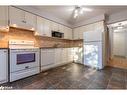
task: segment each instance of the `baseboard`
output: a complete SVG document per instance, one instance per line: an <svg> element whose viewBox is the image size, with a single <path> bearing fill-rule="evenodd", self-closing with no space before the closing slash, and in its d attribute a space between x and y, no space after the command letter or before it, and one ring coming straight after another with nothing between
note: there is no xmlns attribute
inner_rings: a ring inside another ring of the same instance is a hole
<svg viewBox="0 0 127 95"><path fill-rule="evenodd" d="M44 71L55 68L61 66L71 63L73 62L66 62L68 63L57 64L45 66L42 67L41 65L41 72Z"/></svg>

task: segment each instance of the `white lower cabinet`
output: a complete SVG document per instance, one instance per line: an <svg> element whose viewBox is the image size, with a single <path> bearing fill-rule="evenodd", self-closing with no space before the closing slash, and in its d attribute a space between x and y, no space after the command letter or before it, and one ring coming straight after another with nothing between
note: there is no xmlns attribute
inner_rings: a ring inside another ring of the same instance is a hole
<svg viewBox="0 0 127 95"><path fill-rule="evenodd" d="M74 61L74 62L79 63L83 63L83 48L81 47L77 47L73 48Z"/></svg>
<svg viewBox="0 0 127 95"><path fill-rule="evenodd" d="M8 74L8 53L6 49L1 49L0 52L0 84L3 83L7 82L8 80L8 76L7 78Z"/></svg>
<svg viewBox="0 0 127 95"><path fill-rule="evenodd" d="M53 49L41 49L41 69L42 71L49 68L49 67L54 65L55 63L55 50Z"/></svg>
<svg viewBox="0 0 127 95"><path fill-rule="evenodd" d="M55 51L55 64L61 64L62 60L62 48L56 48Z"/></svg>
<svg viewBox="0 0 127 95"><path fill-rule="evenodd" d="M68 62L73 62L73 56L74 58L73 53L73 48L67 48L68 50Z"/></svg>
<svg viewBox="0 0 127 95"><path fill-rule="evenodd" d="M61 63L67 63L68 61L68 53L67 48L62 48L62 54L61 55L62 59Z"/></svg>
<svg viewBox="0 0 127 95"><path fill-rule="evenodd" d="M56 48L52 49L41 49L41 71L55 67L66 64L73 61L73 57L72 52L73 49L71 48Z"/></svg>

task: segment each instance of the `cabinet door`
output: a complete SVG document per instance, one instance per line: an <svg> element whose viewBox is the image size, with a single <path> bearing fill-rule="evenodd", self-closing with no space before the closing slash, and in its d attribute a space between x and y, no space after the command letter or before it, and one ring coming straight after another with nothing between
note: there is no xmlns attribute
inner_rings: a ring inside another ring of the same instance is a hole
<svg viewBox="0 0 127 95"><path fill-rule="evenodd" d="M24 21L25 16L25 12L21 10L14 7L9 7L9 16L10 22L10 26L17 27L25 26L24 25L25 22Z"/></svg>
<svg viewBox="0 0 127 95"><path fill-rule="evenodd" d="M41 66L53 65L55 62L55 53L54 49L45 49L43 50L42 48L41 53Z"/></svg>
<svg viewBox="0 0 127 95"><path fill-rule="evenodd" d="M64 26L60 24L59 25L59 32L65 33L64 32Z"/></svg>
<svg viewBox="0 0 127 95"><path fill-rule="evenodd" d="M83 39L83 32L85 31L83 26L81 27L80 28L79 35L79 39Z"/></svg>
<svg viewBox="0 0 127 95"><path fill-rule="evenodd" d="M73 48L68 48L68 62L72 62L73 60Z"/></svg>
<svg viewBox="0 0 127 95"><path fill-rule="evenodd" d="M57 48L56 50L55 48L55 64L61 64L62 59L61 54L62 56L62 49L61 48Z"/></svg>
<svg viewBox="0 0 127 95"><path fill-rule="evenodd" d="M36 26L36 16L28 12L26 12L17 8L13 7L10 7L9 10L10 26L15 27L23 28L31 30L35 30Z"/></svg>
<svg viewBox="0 0 127 95"><path fill-rule="evenodd" d="M73 39L79 39L79 33L80 29L79 28L75 28L73 31Z"/></svg>
<svg viewBox="0 0 127 95"><path fill-rule="evenodd" d="M45 34L43 30L44 30L44 19L38 16L37 17L37 28L35 34L36 35L44 36Z"/></svg>
<svg viewBox="0 0 127 95"><path fill-rule="evenodd" d="M59 24L54 22L51 22L51 30L54 31L59 31Z"/></svg>
<svg viewBox="0 0 127 95"><path fill-rule="evenodd" d="M25 23L26 28L28 28L32 30L35 30L36 28L36 15L26 12L25 13L25 19L26 25Z"/></svg>
<svg viewBox="0 0 127 95"><path fill-rule="evenodd" d="M45 36L51 37L51 21L44 19L44 30Z"/></svg>
<svg viewBox="0 0 127 95"><path fill-rule="evenodd" d="M72 39L72 29L67 27L67 39Z"/></svg>
<svg viewBox="0 0 127 95"><path fill-rule="evenodd" d="M3 81L7 81L7 60L8 62L7 55L7 50L0 50L0 83Z"/></svg>
<svg viewBox="0 0 127 95"><path fill-rule="evenodd" d="M7 31L8 31L8 7L6 6L0 6L0 29Z"/></svg>
<svg viewBox="0 0 127 95"><path fill-rule="evenodd" d="M61 54L62 59L62 63L67 63L68 61L68 59L67 48L62 48L62 56Z"/></svg>
<svg viewBox="0 0 127 95"><path fill-rule="evenodd" d="M68 39L68 31L66 26L64 26L64 32L63 30L64 34L64 38L67 39Z"/></svg>

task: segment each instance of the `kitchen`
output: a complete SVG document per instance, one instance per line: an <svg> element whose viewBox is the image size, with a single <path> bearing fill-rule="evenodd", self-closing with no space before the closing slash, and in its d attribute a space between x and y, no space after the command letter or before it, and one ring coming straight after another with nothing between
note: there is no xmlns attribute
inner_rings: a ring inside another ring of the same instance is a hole
<svg viewBox="0 0 127 95"><path fill-rule="evenodd" d="M1 11L0 20L0 61L1 59L0 66L0 82L1 86L12 86L12 89L98 89L96 88L103 89L108 89L117 88L122 89L126 88L124 83L120 81L117 84L119 83L119 85L112 85L112 77L115 76L116 72L124 78L126 76L120 74L124 72L126 67L127 69L127 64L121 63L125 66L120 66L116 64L109 64L112 62L110 46L111 44L108 37L110 36L107 25L111 24L111 22L107 24L107 19L102 11L99 11L102 13L96 13L90 18L85 21L80 23L78 22L73 25L73 27L67 24L58 22L60 20L55 21L53 17L49 19L50 16L47 16L47 14L42 14L38 12L40 8L40 12L44 11L50 12L58 8L54 13L58 13L65 8L69 6L61 6L47 6L43 7L43 6L38 7L34 6L0 6L0 13ZM113 7L109 7L108 12L105 7L102 7L104 11L112 16L109 17L110 21L113 20L113 14L110 13L114 11L114 15L117 15L121 10L126 10L127 7L115 7L113 10ZM82 10L82 7L78 6L70 6L70 8L74 7L74 10ZM83 7L85 11L91 14L92 10L88 8L89 9ZM95 7L94 11L101 9L101 7ZM117 17L116 17L118 21L115 22L124 21ZM75 18L70 19L75 21ZM31 11L36 10L35 13ZM58 11L59 7L61 9ZM82 20L84 19L82 15ZM74 23L73 21L70 23ZM120 77L116 77L119 79Z"/></svg>

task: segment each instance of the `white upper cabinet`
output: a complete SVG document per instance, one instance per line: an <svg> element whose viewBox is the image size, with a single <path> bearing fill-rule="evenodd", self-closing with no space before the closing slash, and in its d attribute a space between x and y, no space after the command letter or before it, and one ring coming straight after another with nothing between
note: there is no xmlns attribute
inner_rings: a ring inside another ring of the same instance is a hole
<svg viewBox="0 0 127 95"><path fill-rule="evenodd" d="M27 23L25 23L26 27L31 28L29 29L35 30L36 28L36 18L37 20L36 15L32 14L28 12L25 12L25 19L23 20Z"/></svg>
<svg viewBox="0 0 127 95"><path fill-rule="evenodd" d="M64 34L64 39L72 39L72 29L63 25L59 24L59 32L65 33Z"/></svg>
<svg viewBox="0 0 127 95"><path fill-rule="evenodd" d="M59 24L54 22L51 22L51 30L54 31L59 31Z"/></svg>
<svg viewBox="0 0 127 95"><path fill-rule="evenodd" d="M58 26L59 33L60 32L64 33L64 26L60 24L58 24L59 28Z"/></svg>
<svg viewBox="0 0 127 95"><path fill-rule="evenodd" d="M9 14L10 26L14 27L18 27L27 29L34 30L36 29L36 15L30 13L16 8L14 7L9 7Z"/></svg>
<svg viewBox="0 0 127 95"><path fill-rule="evenodd" d="M80 31L78 32L79 34L78 33L79 39L83 39L83 33L85 30L86 29L82 26L81 28L80 26Z"/></svg>
<svg viewBox="0 0 127 95"><path fill-rule="evenodd" d="M9 31L8 24L8 7L6 6L0 6L0 30L5 31Z"/></svg>
<svg viewBox="0 0 127 95"><path fill-rule="evenodd" d="M85 30L83 26L81 27L75 28L73 31L73 38L76 39L83 39L83 33Z"/></svg>
<svg viewBox="0 0 127 95"><path fill-rule="evenodd" d="M81 39L79 37L80 27L73 29L73 39L77 40L75 39Z"/></svg>
<svg viewBox="0 0 127 95"><path fill-rule="evenodd" d="M72 32L72 29L67 27L66 26L67 38L68 39L72 39L72 34L73 36Z"/></svg>
<svg viewBox="0 0 127 95"><path fill-rule="evenodd" d="M44 19L44 30L45 36L51 37L51 21L46 19Z"/></svg>
<svg viewBox="0 0 127 95"><path fill-rule="evenodd" d="M38 16L37 17L37 26L35 34L36 35L44 36L45 34L43 30L44 30L44 18L42 18Z"/></svg>
<svg viewBox="0 0 127 95"><path fill-rule="evenodd" d="M35 35L46 36L51 37L51 21L48 20L41 17L37 16L37 27Z"/></svg>

